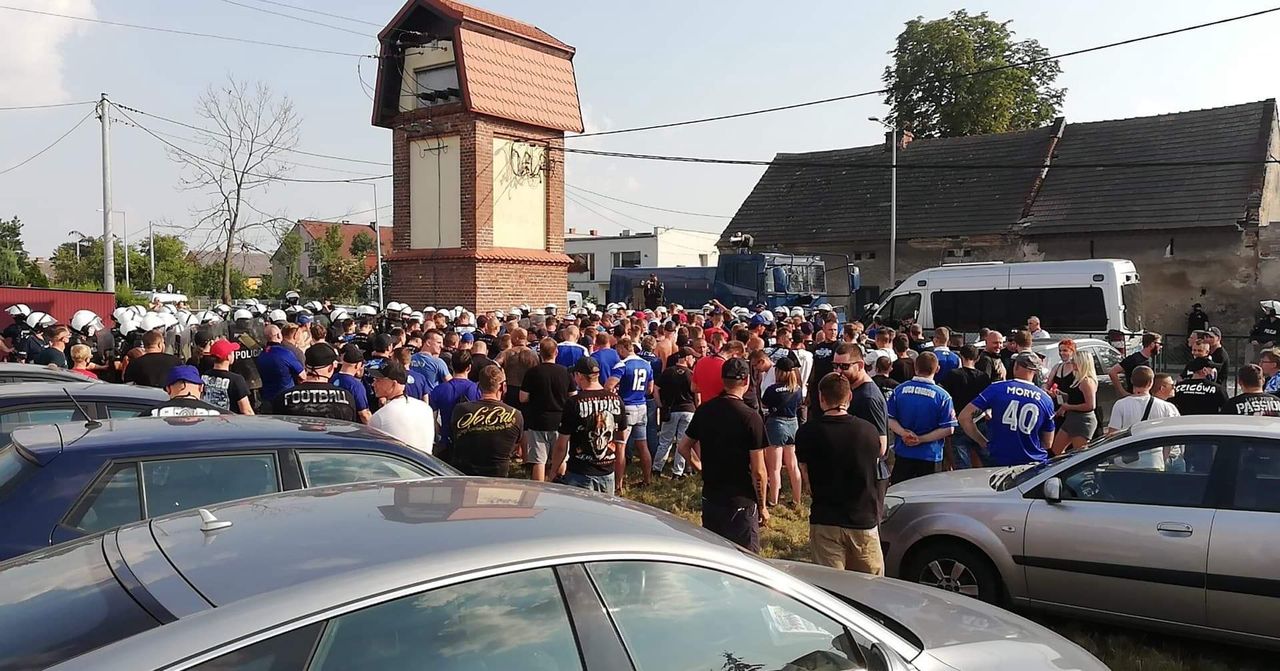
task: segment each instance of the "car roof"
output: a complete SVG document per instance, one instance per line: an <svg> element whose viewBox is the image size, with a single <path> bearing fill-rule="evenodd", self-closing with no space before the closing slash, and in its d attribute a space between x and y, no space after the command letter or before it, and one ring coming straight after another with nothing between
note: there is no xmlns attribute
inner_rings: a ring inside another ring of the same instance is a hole
<svg viewBox="0 0 1280 671"><path fill-rule="evenodd" d="M1135 424L1129 430L1133 438L1158 438L1163 436L1185 434L1254 437L1272 439L1280 439L1280 422L1276 422L1274 418L1249 416L1219 415L1193 415L1150 420Z"/></svg>
<svg viewBox="0 0 1280 671"><path fill-rule="evenodd" d="M0 385L0 399L27 398L52 398L65 399L68 391L79 401L88 400L92 402L114 399L121 400L135 400L160 402L168 398L168 394L162 390L150 387L119 384L106 384L82 380L63 382L58 381L42 382L21 382Z"/></svg>
<svg viewBox="0 0 1280 671"><path fill-rule="evenodd" d="M167 558L201 594L216 606L275 590L307 584L309 592L324 591L336 602L381 591L408 574L418 581L507 564L587 553L640 552L719 557L721 561L741 561L742 554L725 540L657 509L571 487L507 479L448 477L353 484L288 492L220 504L207 508L221 521L232 522L229 528L204 533L198 510L152 519L152 531ZM342 529L341 542L335 542L334 529Z"/></svg>
<svg viewBox="0 0 1280 671"><path fill-rule="evenodd" d="M96 422L71 422L20 428L13 432L12 440L19 448L33 457L42 465L63 452L104 452L125 453L163 444L166 452L225 450L243 450L248 445L264 445L281 443L300 448L340 444L351 449L353 441L366 441L384 446L392 440L386 434L363 425L337 420L307 417L222 415L215 416L121 419Z"/></svg>
<svg viewBox="0 0 1280 671"><path fill-rule="evenodd" d="M0 375L14 375L14 374L84 380L83 376L55 367L25 363L0 362Z"/></svg>

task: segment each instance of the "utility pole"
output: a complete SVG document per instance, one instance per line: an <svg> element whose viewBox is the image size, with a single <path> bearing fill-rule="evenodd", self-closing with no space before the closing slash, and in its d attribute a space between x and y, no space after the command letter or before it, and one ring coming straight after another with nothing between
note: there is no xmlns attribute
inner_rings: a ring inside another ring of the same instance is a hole
<svg viewBox="0 0 1280 671"><path fill-rule="evenodd" d="M902 132L898 125L897 117L882 119L878 117L868 117L868 120L881 124L889 130L888 136L891 143L891 178L890 193L891 197L889 255L889 288L893 289L896 285L896 256L897 182L897 163L896 159L899 140Z"/></svg>
<svg viewBox="0 0 1280 671"><path fill-rule="evenodd" d="M151 288L154 293L157 289L158 285L156 280L155 269L155 258L154 247L155 241L154 234L153 221L148 221L149 241L150 269Z"/></svg>
<svg viewBox="0 0 1280 671"><path fill-rule="evenodd" d="M378 221L377 189L376 184L371 182L370 185L373 189L374 220L370 224L372 229L376 253L377 291L378 306L380 309L385 307L383 291L384 292L383 262L382 257L380 231Z"/></svg>
<svg viewBox="0 0 1280 671"><path fill-rule="evenodd" d="M122 217L124 260L125 269L124 280L126 286L132 289L130 277L130 262L129 243L127 223L127 212L121 211Z"/></svg>
<svg viewBox="0 0 1280 671"><path fill-rule="evenodd" d="M102 93L99 104L99 113L101 125L103 200L103 290L111 293L115 292L114 269L114 249L111 217L112 201L110 162L110 124L109 113L111 105L106 93Z"/></svg>

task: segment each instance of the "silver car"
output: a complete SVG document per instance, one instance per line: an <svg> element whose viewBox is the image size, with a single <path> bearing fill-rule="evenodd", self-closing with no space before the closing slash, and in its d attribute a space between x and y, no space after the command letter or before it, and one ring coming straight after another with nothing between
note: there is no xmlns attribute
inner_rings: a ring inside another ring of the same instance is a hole
<svg viewBox="0 0 1280 671"><path fill-rule="evenodd" d="M1040 626L981 602L887 579L873 579L817 567L783 565L783 571L694 526L652 508L565 487L508 480L444 478L345 485L252 498L146 521L0 563L0 669L126 670L179 669L341 670L700 671L726 669L941 671L957 669L1105 670L1089 653Z"/></svg>
<svg viewBox="0 0 1280 671"><path fill-rule="evenodd" d="M1139 626L1268 647L1280 647L1280 421L1261 417L1198 416L1147 421L1043 465L954 471L911 480L890 488L882 530L887 574L994 602L1034 607Z"/></svg>
<svg viewBox="0 0 1280 671"><path fill-rule="evenodd" d="M1111 409L1118 397L1108 374L1109 370L1123 359L1123 354L1107 341L1096 338L1080 338L1073 340L1078 350L1089 354L1093 357L1098 384L1095 403L1098 420L1098 431L1096 435L1101 435L1110 417ZM1061 359L1058 353L1058 339L1033 342L1032 350L1043 358L1043 375L1047 378L1053 368Z"/></svg>

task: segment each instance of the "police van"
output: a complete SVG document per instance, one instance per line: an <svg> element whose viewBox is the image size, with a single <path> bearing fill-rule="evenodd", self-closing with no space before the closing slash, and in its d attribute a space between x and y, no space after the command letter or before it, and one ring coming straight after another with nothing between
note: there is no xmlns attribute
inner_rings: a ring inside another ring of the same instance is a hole
<svg viewBox="0 0 1280 671"><path fill-rule="evenodd" d="M1024 327L1029 316L1039 316L1043 328L1054 336L1108 334L1112 341L1124 340L1141 333L1143 327L1140 277L1132 261L1119 259L1091 259L1042 262L989 262L946 265L917 272L893 289L879 304L869 307L869 318L877 317L890 326L910 319L927 330L942 326L972 334L984 327L1005 331Z"/></svg>

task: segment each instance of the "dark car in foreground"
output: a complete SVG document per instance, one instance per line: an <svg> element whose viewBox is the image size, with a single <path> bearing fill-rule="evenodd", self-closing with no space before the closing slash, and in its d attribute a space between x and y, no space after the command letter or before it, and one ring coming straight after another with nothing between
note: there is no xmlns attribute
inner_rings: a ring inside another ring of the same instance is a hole
<svg viewBox="0 0 1280 671"><path fill-rule="evenodd" d="M456 477L355 484L258 497L145 521L0 564L0 632L26 629L23 636L0 648L0 671L51 666L59 671L117 669L320 671L344 670L703 671L710 669L941 671L958 668L1020 671L1106 669L1084 650L1033 623L978 602L881 579L873 583L815 568L805 582L699 528L656 509L567 487L522 481Z"/></svg>
<svg viewBox="0 0 1280 671"><path fill-rule="evenodd" d="M27 426L96 419L136 417L139 413L168 399L168 395L162 390L148 387L96 383L75 375L78 380L55 382L24 382L0 385L0 445L4 444L16 429Z"/></svg>
<svg viewBox="0 0 1280 671"><path fill-rule="evenodd" d="M0 559L146 518L240 498L281 491L370 480L457 474L451 467L376 430L347 422L309 418L219 416L215 417L148 418L58 424L18 429L0 453Z"/></svg>
<svg viewBox="0 0 1280 671"><path fill-rule="evenodd" d="M48 382L61 383L65 382L82 383L92 380L76 373L54 366L46 366L31 364L2 362L0 366L0 385L27 382Z"/></svg>

